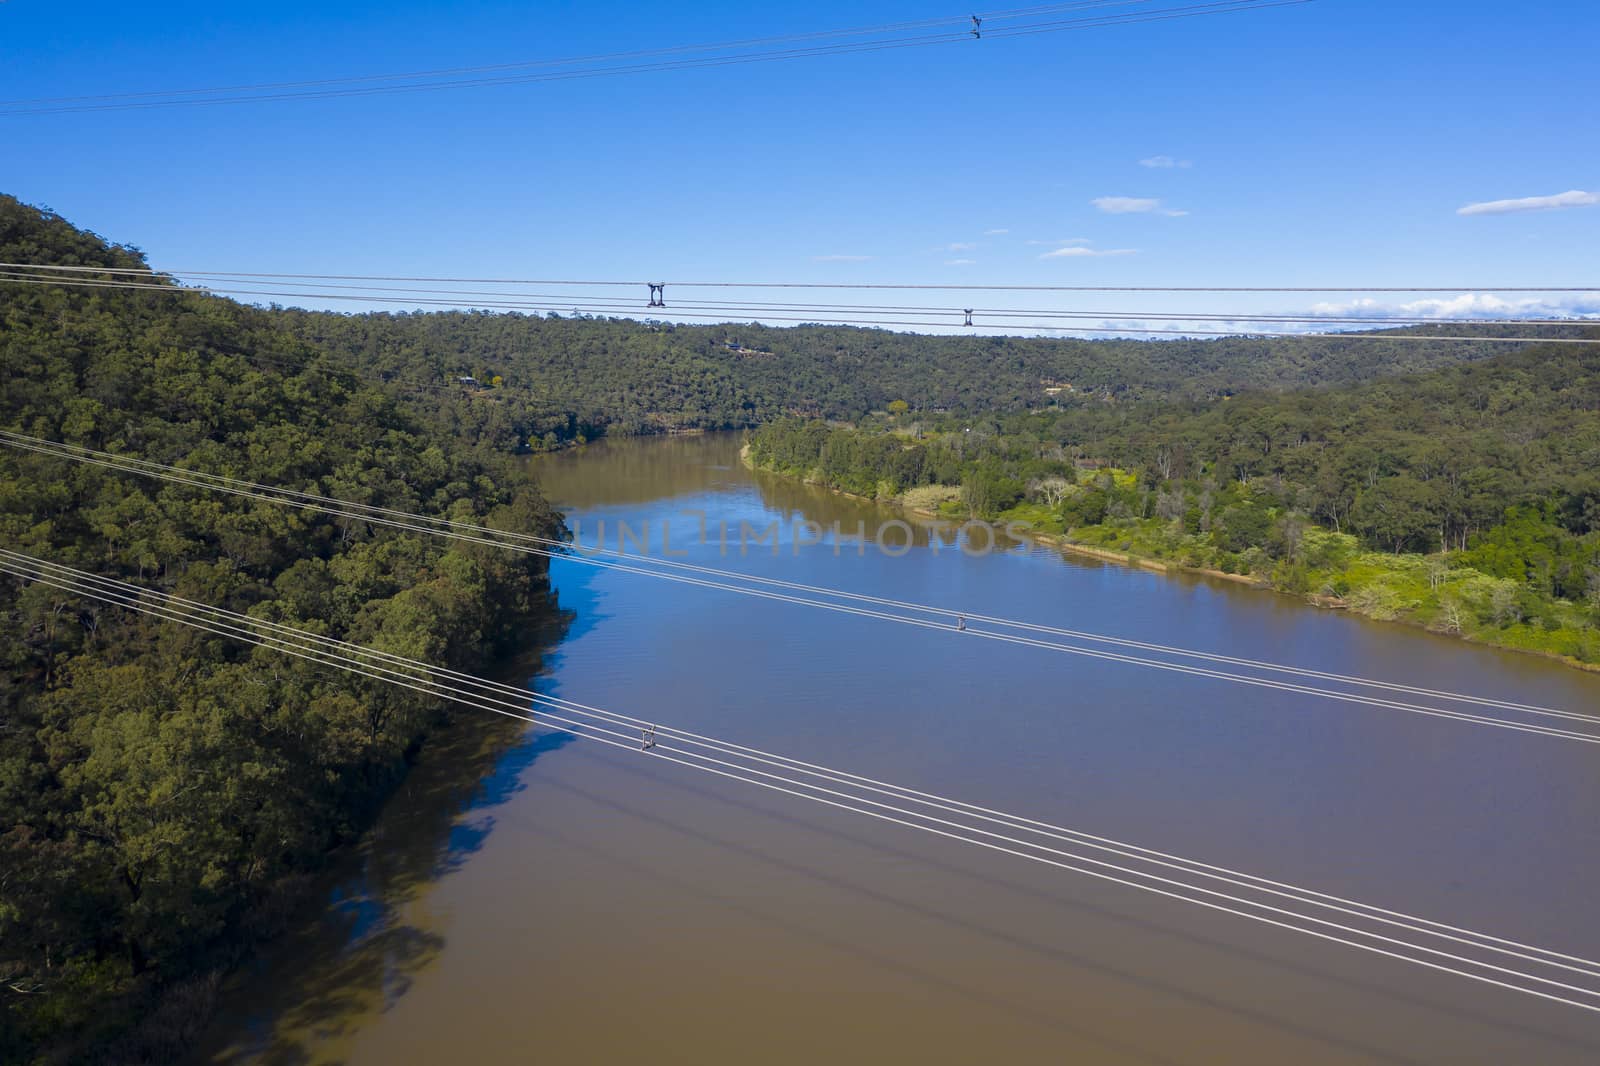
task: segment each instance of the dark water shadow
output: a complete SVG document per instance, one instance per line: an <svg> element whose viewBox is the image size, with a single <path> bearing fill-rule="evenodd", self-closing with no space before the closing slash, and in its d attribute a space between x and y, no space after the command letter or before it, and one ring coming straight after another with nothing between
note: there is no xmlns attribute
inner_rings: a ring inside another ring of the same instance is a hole
<svg viewBox="0 0 1600 1066"><path fill-rule="evenodd" d="M535 731L522 721L498 716L463 713L430 740L423 755L385 807L371 831L329 872L327 892L302 921L230 979L213 1026L190 1058L193 1063L285 1065L342 1059L340 1044L397 1003L446 947L442 931L430 923L425 899L434 884L460 870L498 827L495 810L524 790L523 776L539 760L577 739L567 734Z"/></svg>
<svg viewBox="0 0 1600 1066"><path fill-rule="evenodd" d="M613 616L600 607L600 596L596 583L600 575L600 568L573 561L563 563L553 561L552 565L560 568L559 583L552 593L552 598L559 601L563 619L558 640L541 639L538 653L533 659L534 669L522 672L524 677L537 673L544 675L557 673L564 659L563 644L586 636ZM529 658L524 657L512 661L520 665L529 665Z"/></svg>

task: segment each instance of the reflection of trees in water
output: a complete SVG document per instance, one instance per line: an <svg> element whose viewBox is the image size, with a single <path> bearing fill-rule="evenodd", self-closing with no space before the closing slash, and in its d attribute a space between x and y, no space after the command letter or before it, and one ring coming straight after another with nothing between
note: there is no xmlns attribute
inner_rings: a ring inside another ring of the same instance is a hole
<svg viewBox="0 0 1600 1066"><path fill-rule="evenodd" d="M852 549L861 541L864 528L867 545L882 545L892 552L907 547L925 548L937 544L940 548L959 549L965 544L967 550L975 554L1014 549L1026 543L1008 535L1000 528L975 520L972 530L963 531L963 520L942 520L904 511L899 508L849 496L824 487L768 471L756 470L748 472L760 489L763 505L780 513L786 539L792 535L797 522L819 523L832 543L834 524L839 527L841 543Z"/></svg>
<svg viewBox="0 0 1600 1066"><path fill-rule="evenodd" d="M528 468L540 484L541 492L557 506L578 509L655 502L672 497L703 492L729 482L746 480L739 458L742 434L734 432L670 437L622 438L602 441L577 449L529 459Z"/></svg>
<svg viewBox="0 0 1600 1066"><path fill-rule="evenodd" d="M205 1061L279 1066L342 1059L340 1043L353 1037L367 1021L392 1007L441 953L446 940L426 900L432 887L482 848L497 823L490 811L524 789L523 774L540 756L574 740L566 734L536 733L517 720L462 708L452 712L452 725L436 734L359 846L341 864L328 895L302 928L291 931L224 999L217 1029L222 1040ZM534 647L501 669L502 678L531 676L546 652L561 640L573 616L557 610L552 596L550 619L540 630Z"/></svg>
<svg viewBox="0 0 1600 1066"><path fill-rule="evenodd" d="M771 518L749 519L756 536L775 518L786 545L792 540L797 523L816 522L832 537L832 527L838 523L842 544L851 549L860 543L863 528L868 545L883 544L892 550L908 547L960 548L964 537L955 526L769 472L749 469L740 462L741 433L718 433L680 437L655 437L601 441L578 450L537 457L528 465L547 497L575 511L641 504L656 506L673 497L697 495L722 487L753 485ZM692 514L651 518L641 515L630 528L650 531L652 548L659 548L662 522L671 523L671 543L680 548L695 544L702 532ZM606 523L603 543L597 523L581 521L574 528L583 547L617 549L621 535L614 521ZM975 532L968 548L975 553L1010 550L1024 543L994 529L992 548L984 531ZM729 519L728 542L736 548L739 542L739 519ZM708 514L707 538L719 540L718 515ZM751 551L771 551L770 544L753 544Z"/></svg>

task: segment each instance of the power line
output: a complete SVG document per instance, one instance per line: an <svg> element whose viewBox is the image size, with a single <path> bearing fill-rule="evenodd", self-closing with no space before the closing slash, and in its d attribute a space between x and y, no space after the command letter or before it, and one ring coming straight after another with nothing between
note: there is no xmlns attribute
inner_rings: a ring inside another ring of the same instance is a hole
<svg viewBox="0 0 1600 1066"><path fill-rule="evenodd" d="M860 36L948 25L966 25L971 16L962 14L935 18L844 29L741 39L728 41L586 55L565 58L333 78L232 85L199 89L164 90L87 95L0 100L0 107L34 104L103 101L138 98L308 87L366 82L402 80L574 64L618 59L641 58L695 51L709 51L837 37ZM1094 7L1128 6L1152 0L1091 0L1087 2L1046 5L1028 8L978 13L980 19L991 22L1031 15Z"/></svg>
<svg viewBox="0 0 1600 1066"><path fill-rule="evenodd" d="M488 543L507 541L541 545L562 554L573 546L565 541L414 514L404 511L305 493L39 439L0 429L0 443L23 450L264 501L394 525L390 519L401 519L409 523L433 523L444 530L406 524L402 528L448 536L466 535L466 539L485 538ZM724 578L817 593L876 605L907 609L947 619L963 616L1007 627L1086 639L1219 662L1225 662L1467 702L1589 722L1600 722L1595 717L1528 705L1398 685L1223 656L980 615L957 608L934 607L711 568L668 559L639 560ZM622 558L633 558L620 551L597 548L584 551ZM535 554L566 558L567 555L536 550ZM520 550L516 544L500 542L499 546ZM947 622L935 628L949 628Z"/></svg>
<svg viewBox="0 0 1600 1066"><path fill-rule="evenodd" d="M969 14L843 29L751 38L728 41L586 55L564 58L333 78L232 85L198 89L164 90L74 96L0 100L0 107L49 103L66 103L324 86L365 82L406 80L634 58L642 58L696 51L711 51L839 37L860 36L942 26L960 26L960 36L968 37ZM989 23L1028 16L1100 7L1130 6L1149 3L1153 0L1086 0L1078 2L978 13L976 17Z"/></svg>
<svg viewBox="0 0 1600 1066"><path fill-rule="evenodd" d="M681 568L711 576L670 573L621 562L623 552L603 552L613 560L569 553L571 546L562 541L514 533L274 487L56 443L0 429L0 442L16 449L278 505L314 511L423 534L473 542L552 559L566 559L583 565L949 633L956 633L948 619L965 615L964 611L913 604L682 564ZM1454 720L1585 743L1600 743L1600 735L1315 686L1097 649L969 626L961 633L985 639L1342 702ZM1531 715L1600 725L1600 718L1566 711L1297 668L978 615L966 617L1024 633L1045 633L1199 660L1412 695L1420 695ZM752 583L806 590L873 607L860 607L752 587ZM909 616L876 607L915 611L935 618Z"/></svg>
<svg viewBox="0 0 1600 1066"><path fill-rule="evenodd" d="M1394 327L1415 325L1540 326L1600 325L1600 320L1578 317L1544 318L1469 319L1411 315L1281 314L1156 311L1031 309L945 306L696 300L689 303L675 301L662 309L674 313L700 311L708 313L784 311L830 313L861 311L887 315L938 314L958 316L968 313L1017 318L1197 321L1306 324L1359 324ZM404 295L396 298L407 303L410 295L506 298L519 301L511 306L557 310L571 307L572 294L472 289L449 289L327 283L288 290L264 290L232 285L180 286L109 280L79 280L0 266L0 281L23 284L146 289L164 291L283 296L323 299L362 299L345 293L349 291ZM594 310L638 311L641 305L636 301L588 298L582 306ZM470 301L462 300L450 303L468 305ZM392 298L376 294L374 300Z"/></svg>
<svg viewBox="0 0 1600 1066"><path fill-rule="evenodd" d="M662 726L647 725L644 745L634 737L641 719L550 697L190 601L0 548L0 572L234 640L453 702L825 805L1389 957L1586 1010L1600 1010L1600 990L1574 980L1600 981L1600 962L1478 932L986 808ZM1532 966L1521 970L1497 960L1513 959ZM874 800L862 792L891 797L895 802ZM972 824L974 820L1003 828L1005 832Z"/></svg>
<svg viewBox="0 0 1600 1066"><path fill-rule="evenodd" d="M869 305L789 305L719 302L660 305L662 315L646 315L646 320L677 319L713 320L687 324L745 324L732 318L739 311L750 313L752 322L893 329L934 328L1009 333L1046 332L1101 335L1109 333L1272 339L1373 340L1405 342L1464 342L1514 344L1600 344L1600 338L1577 338L1442 334L1399 334L1391 330L1416 325L1577 327L1600 324L1592 319L1469 319L1306 316L1161 312L1118 312L920 307L899 309ZM0 284L10 284L153 291L163 293L250 296L387 304L445 309L464 308L587 314L638 319L640 310L651 311L652 307L620 301L574 301L555 294L539 294L541 299L442 299L417 295L383 296L379 292L426 292L378 288L359 294L311 289L265 289L236 286L182 286L121 281L59 279L45 275L0 271ZM1381 333L1320 332L1161 327L1141 325L1144 321L1273 324L1364 324L1386 330ZM973 322L970 316L980 313L1015 319L1096 321L1096 325L1064 326L1045 321ZM950 320L899 318L917 313L950 315ZM783 308L817 312L812 315L771 313ZM849 313L852 307L867 308L868 318ZM457 290L459 296L480 295L471 291Z"/></svg>
<svg viewBox="0 0 1600 1066"><path fill-rule="evenodd" d="M586 69L342 88L294 89L229 96L217 94L235 91L226 88L104 95L92 98L110 102L52 103L47 99L11 102L18 105L0 111L0 116L42 115L131 110L289 100L341 98L547 82L770 62L822 56L855 54L972 41L968 15L962 15L959 29L865 42L833 44ZM1298 5L1312 0L1218 0L1176 7L1028 23L982 35L991 38L1009 38L1104 27L1166 21ZM1062 11L1141 3L1147 0L1094 0L1058 8ZM420 74L334 79L301 83L306 85L426 77ZM458 70L491 70L522 65L510 64ZM702 50L717 46L682 46L682 50ZM553 66L577 61L544 61Z"/></svg>
<svg viewBox="0 0 1600 1066"><path fill-rule="evenodd" d="M763 765L781 765L826 780L874 787L867 790L918 802L926 799L932 807L990 816L983 820L1020 828L1035 828L1050 831L1044 834L1064 839L1130 849L1143 857L1186 863L1193 867L1279 889L1295 889L1290 885L1187 859L1178 856L959 801L717 739L565 699L532 692L526 688L491 681L316 634L295 627L232 612L166 593L158 593L118 580L91 575L13 552L8 554L31 561L40 569L69 573L94 586L124 589L127 598L137 601L139 592L159 596L166 604L176 604L193 617L246 618L254 629L352 651L381 661L425 668L427 673L466 683L474 688L572 711L581 715L632 728L648 728L715 751L754 757ZM1430 924L1460 934L1469 931L1381 908L1368 908L1382 914ZM1296 889L1324 900L1358 907L1367 906L1338 896ZM1586 960L1531 948L1574 963ZM1486 938L1504 944L1527 948L1498 938ZM226 631L241 632L230 625Z"/></svg>
<svg viewBox="0 0 1600 1066"><path fill-rule="evenodd" d="M1332 285L1287 287L1245 286L1131 286L878 283L805 282L686 281L670 279L663 283L673 288L814 289L850 290L1055 292L1201 294L1250 293L1260 294L1401 293L1465 294L1472 293L1600 293L1600 286L1453 285L1395 286ZM61 271L70 273L123 274L162 279L181 277L237 279L241 278L296 279L339 281L390 281L465 284L490 284L644 288L651 283L645 280L550 279L490 277L444 277L438 276L288 273L188 270L155 271L150 268L122 268L82 265L0 262L0 268Z"/></svg>

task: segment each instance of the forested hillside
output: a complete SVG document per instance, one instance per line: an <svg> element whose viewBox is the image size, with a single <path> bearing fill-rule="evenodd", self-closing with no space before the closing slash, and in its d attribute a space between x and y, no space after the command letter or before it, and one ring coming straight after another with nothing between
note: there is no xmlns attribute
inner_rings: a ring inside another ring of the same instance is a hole
<svg viewBox="0 0 1600 1066"><path fill-rule="evenodd" d="M298 880L361 828L444 712L425 697L283 656L5 577L0 591L0 1061L170 1060L204 1012L214 972L280 918ZM452 438L390 391L336 370L312 347L280 330L275 317L218 298L0 284L0 428L392 507L558 535L561 521L536 494L503 478L493 459ZM542 559L379 529L0 448L0 543L25 553L465 670L479 668L515 635L556 619ZM0 260L140 267L141 257L13 200L0 199Z"/></svg>
<svg viewBox="0 0 1600 1066"><path fill-rule="evenodd" d="M1105 341L919 335L841 326L691 326L609 319L460 312L349 315L283 310L277 316L295 335L324 348L363 374L433 386L417 398L436 407L459 431L506 447L531 442L534 447L605 433L634 434L676 428L737 428L791 416L852 420L901 400L917 412L1010 412L1156 399L1207 400L1245 390L1346 384L1398 373L1446 366L1502 352L1506 346L1473 342L1415 342L1399 336L1363 340L1327 338ZM485 387L438 392L464 376Z"/></svg>
<svg viewBox="0 0 1600 1066"><path fill-rule="evenodd" d="M764 427L752 436L752 457L761 465L857 493L904 499L909 489L950 514L1021 519L1088 544L1193 566L1254 575L1285 590L1335 598L1376 617L1401 617L1501 644L1552 651L1591 663L1600 657L1600 348L1544 346L1420 375L1350 387L1279 394L1256 393L1200 405L1091 406L1030 415L876 419L855 430L793 420Z"/></svg>

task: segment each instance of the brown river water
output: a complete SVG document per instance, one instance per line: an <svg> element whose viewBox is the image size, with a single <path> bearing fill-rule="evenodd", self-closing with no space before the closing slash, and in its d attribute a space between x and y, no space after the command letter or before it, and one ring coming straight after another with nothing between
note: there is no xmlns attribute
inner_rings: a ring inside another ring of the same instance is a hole
<svg viewBox="0 0 1600 1066"><path fill-rule="evenodd" d="M426 752L366 843L331 875L326 899L231 982L196 1063L973 1063L1204 1064L1425 1063L1600 1063L1599 1015L826 807L498 718L456 731ZM573 624L554 647L531 635L523 677L539 691L1591 959L1600 954L1600 746L979 640L557 561L552 572ZM1168 577L1002 540L993 553L962 552L924 531L871 534L894 512L743 469L734 435L603 443L529 464L586 545L647 526L697 563L1073 628L1572 710L1600 711L1600 676L1305 606L1286 597L1196 577ZM759 531L772 522L840 525L821 545L737 548L740 521Z"/></svg>

